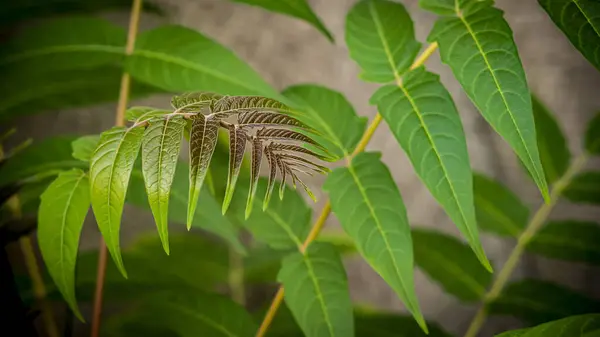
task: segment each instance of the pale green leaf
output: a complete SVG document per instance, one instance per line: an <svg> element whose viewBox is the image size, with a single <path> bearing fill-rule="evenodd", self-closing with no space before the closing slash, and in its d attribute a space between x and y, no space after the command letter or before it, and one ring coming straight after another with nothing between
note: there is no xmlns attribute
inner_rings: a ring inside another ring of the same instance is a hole
<svg viewBox="0 0 600 337"><path fill-rule="evenodd" d="M214 152L218 139L219 121L213 118L206 118L203 114L199 114L194 117L190 133L190 141L189 154L190 162L189 191L187 217L187 226L188 230L191 228L203 182L207 174L212 156Z"/></svg>
<svg viewBox="0 0 600 337"><path fill-rule="evenodd" d="M283 285L286 291L284 297L286 303L304 333L306 337L320 337L325 336L354 337L354 321L346 274L340 257L333 247L324 243L313 243L307 249L304 254L294 253L288 256L283 260L278 279Z"/></svg>
<svg viewBox="0 0 600 337"><path fill-rule="evenodd" d="M599 223L578 221L562 221L547 223L532 239L527 246L528 251L548 257L567 261L587 263L593 265L600 265L600 227Z"/></svg>
<svg viewBox="0 0 600 337"><path fill-rule="evenodd" d="M231 125L229 128L229 144L230 148L229 155L229 165L227 183L224 200L222 208L222 213L225 214L233 197L237 180L238 179L245 151L247 138L247 134L243 129L236 125Z"/></svg>
<svg viewBox="0 0 600 337"><path fill-rule="evenodd" d="M510 237L518 237L527 224L530 212L526 205L511 191L499 182L483 175L475 173L473 177L473 184L475 200L475 207L479 228L498 235Z"/></svg>
<svg viewBox="0 0 600 337"><path fill-rule="evenodd" d="M451 97L439 80L439 76L428 72L421 67L406 74L397 85L388 85L381 88L371 97L371 102L377 105L381 114L410 160L420 178L469 242L473 250L483 265L492 270L480 242L475 213L473 192L472 175L463 127Z"/></svg>
<svg viewBox="0 0 600 337"><path fill-rule="evenodd" d="M588 123L588 125L585 136L585 149L591 154L596 155L600 155L600 112Z"/></svg>
<svg viewBox="0 0 600 337"><path fill-rule="evenodd" d="M415 291L413 267L414 265L412 243L409 225L403 201L389 170L381 161L379 153L361 153L354 158L348 167L340 168L333 171L328 178L323 188L329 193L332 209L344 229L357 245L359 251L371 266L394 290L424 330L427 330L418 302Z"/></svg>
<svg viewBox="0 0 600 337"><path fill-rule="evenodd" d="M596 0L537 0L557 26L561 29L571 42L588 60L593 65L600 71L600 3Z"/></svg>
<svg viewBox="0 0 600 337"><path fill-rule="evenodd" d="M413 229L412 234L416 265L425 272L431 279L440 284L447 293L455 296L463 302L475 302L482 299L492 279L492 274L487 271L483 267L471 253L467 245L455 238L444 234L424 229Z"/></svg>
<svg viewBox="0 0 600 337"><path fill-rule="evenodd" d="M598 312L600 309L600 302L590 298L584 294L575 291L560 285L545 281L530 279L527 279L509 284L503 291L501 295L488 304L488 312L493 315L509 315L520 319L528 323L535 325L570 316Z"/></svg>
<svg viewBox="0 0 600 337"><path fill-rule="evenodd" d="M571 180L569 184L563 192L563 196L568 200L575 203L591 204L596 205L600 205L600 172L596 171L587 171L589 172L584 172L577 175Z"/></svg>
<svg viewBox="0 0 600 337"><path fill-rule="evenodd" d="M284 95L295 102L299 106L300 114L294 116L318 131L320 135L310 136L323 146L333 155L338 159L351 153L361 137L366 125L366 119L358 117L352 106L342 94L324 87L315 85L298 85L286 88L283 92Z"/></svg>
<svg viewBox="0 0 600 337"><path fill-rule="evenodd" d="M69 136L57 136L34 143L22 151L12 157L0 166L0 186L5 186L9 184L42 179L49 176L53 176L64 170L75 168L85 169L88 166L83 162L72 157L71 143L78 138Z"/></svg>
<svg viewBox="0 0 600 337"><path fill-rule="evenodd" d="M93 155L90 164L91 198L92 208L99 228L106 243L108 249L121 273L126 277L126 273L121 256L119 238L121 219L126 195L132 170L140 148L144 132L144 128L135 128L129 129L122 127L115 127L102 133L99 145Z"/></svg>
<svg viewBox="0 0 600 337"><path fill-rule="evenodd" d="M172 111L166 110L158 109L150 107L139 106L135 106L126 110L125 117L126 120L132 122L140 122L148 121L156 117L159 117L166 114L170 113Z"/></svg>
<svg viewBox="0 0 600 337"><path fill-rule="evenodd" d="M455 76L488 123L506 140L527 168L544 197L549 199L548 188L538 150L531 98L525 74L512 35L512 31L503 17L503 12L492 6L492 1L468 0L419 0L422 6L447 16L438 19L429 37L429 41L438 42L442 61L450 66Z"/></svg>
<svg viewBox="0 0 600 337"><path fill-rule="evenodd" d="M359 65L362 70L360 77L366 81L385 83L398 80L411 65L419 50L421 45L415 38L413 23L404 6L400 3L384 0L362 0L351 9L346 18L346 41L350 55Z"/></svg>
<svg viewBox="0 0 600 337"><path fill-rule="evenodd" d="M97 147L100 140L100 135L89 135L78 138L71 143L72 148L72 154L73 158L75 158L85 162L89 162L91 158L93 153Z"/></svg>
<svg viewBox="0 0 600 337"><path fill-rule="evenodd" d="M320 31L324 35L325 35L330 42L334 42L334 38L310 7L306 0L231 0L240 3L244 3L249 5L258 6L270 11L291 16L305 21Z"/></svg>
<svg viewBox="0 0 600 337"><path fill-rule="evenodd" d="M53 280L76 316L83 321L83 317L79 311L75 294L75 269L80 236L84 221L90 206L90 189L88 175L79 169L74 169L60 173L41 196L41 202L39 207L37 236L42 257Z"/></svg>
<svg viewBox="0 0 600 337"><path fill-rule="evenodd" d="M496 337L596 337L600 336L600 314L588 314L584 315L579 315L545 323L529 329L522 329L514 332L510 331L496 335Z"/></svg>

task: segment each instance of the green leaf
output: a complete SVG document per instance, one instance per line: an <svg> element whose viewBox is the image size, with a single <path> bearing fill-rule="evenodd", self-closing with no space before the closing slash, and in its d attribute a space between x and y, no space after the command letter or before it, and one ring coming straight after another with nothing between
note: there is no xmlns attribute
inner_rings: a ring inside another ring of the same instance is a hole
<svg viewBox="0 0 600 337"><path fill-rule="evenodd" d="M340 93L318 85L297 85L286 88L282 93L297 104L301 113L296 117L319 132L319 135L312 136L318 143L322 145L333 155L338 159L349 155L354 149L361 137L366 125L366 119L358 116L352 106L344 96Z"/></svg>
<svg viewBox="0 0 600 337"><path fill-rule="evenodd" d="M229 166L226 191L222 208L222 214L225 214L228 208L233 196L238 177L239 177L241 167L246 147L247 135L246 131L236 125L230 125L229 130L229 144L230 148L229 155Z"/></svg>
<svg viewBox="0 0 600 337"><path fill-rule="evenodd" d="M545 281L530 279L520 281L509 284L499 297L492 302L488 304L489 313L493 315L509 315L520 319L528 323L535 325L571 316L576 315L598 312L600 309L600 302L589 298L585 295L559 285Z"/></svg>
<svg viewBox="0 0 600 337"><path fill-rule="evenodd" d="M134 122L139 121L140 123L145 121L149 121L154 118L162 116L172 112L169 110L163 110L150 107L136 106L128 109L125 114L125 118L127 121Z"/></svg>
<svg viewBox="0 0 600 337"><path fill-rule="evenodd" d="M539 4L548 14L555 24L559 27L572 43L590 63L600 70L600 3L594 0L538 0Z"/></svg>
<svg viewBox="0 0 600 337"><path fill-rule="evenodd" d="M251 171L251 175L250 186L247 201L245 213L245 218L246 220L250 217L252 209L254 205L254 200L256 193L263 153L263 145L262 141L255 137L252 137L252 148Z"/></svg>
<svg viewBox="0 0 600 337"><path fill-rule="evenodd" d="M600 336L600 314L588 314L584 315L573 316L539 325L534 328L505 332L495 336L497 337L595 337Z"/></svg>
<svg viewBox="0 0 600 337"><path fill-rule="evenodd" d="M447 235L424 229L413 229L412 236L416 264L421 269L431 278L440 284L445 291L455 296L463 302L475 302L482 299L492 279L492 274L485 270L469 250L468 246L457 239Z"/></svg>
<svg viewBox="0 0 600 337"><path fill-rule="evenodd" d="M546 179L550 185L563 176L570 164L571 160L571 154L566 141L565 137L552 113L545 107L541 101L532 95L532 102L538 146L540 154L540 159L545 172Z"/></svg>
<svg viewBox="0 0 600 337"><path fill-rule="evenodd" d="M356 335L360 337L381 336L410 337L452 337L434 322L426 322L430 330L426 335L412 317L408 316L392 314L393 313L375 313L371 314L355 312L356 328Z"/></svg>
<svg viewBox="0 0 600 337"><path fill-rule="evenodd" d="M439 80L439 76L426 71L422 66L404 75L398 85L388 85L381 88L371 97L371 103L377 105L381 114L407 155L420 178L469 242L473 250L483 265L492 271L480 242L475 213L471 167L463 127L451 97Z"/></svg>
<svg viewBox="0 0 600 337"><path fill-rule="evenodd" d="M528 221L530 211L515 194L499 182L483 175L475 173L473 177L473 184L475 199L475 207L479 228L486 231L499 235L509 237L518 237L525 227Z"/></svg>
<svg viewBox="0 0 600 337"><path fill-rule="evenodd" d="M51 176L37 181L28 183L24 185L19 191L18 195L20 203L21 209L22 214L37 214L40 202L40 197L50 184L54 181L55 177Z"/></svg>
<svg viewBox="0 0 600 337"><path fill-rule="evenodd" d="M563 192L563 196L568 200L575 203L591 204L596 205L600 204L600 172L592 171L581 173L575 176Z"/></svg>
<svg viewBox="0 0 600 337"><path fill-rule="evenodd" d="M544 226L532 239L527 246L528 251L542 255L551 258L575 262L582 262L594 265L600 265L600 226L598 223L577 221L561 221L559 222L552 222Z"/></svg>
<svg viewBox="0 0 600 337"><path fill-rule="evenodd" d="M286 290L284 295L285 301L306 337L336 336L345 337L354 337L354 321L346 274L339 255L332 246L322 243L312 243L303 254L295 252L284 259L278 278Z"/></svg>
<svg viewBox="0 0 600 337"><path fill-rule="evenodd" d="M77 168L60 174L50 185L46 191L42 194L38 217L38 241L42 257L55 283L73 312L82 322L83 318L79 310L75 296L75 269L80 236L84 221L90 206L90 189L88 175Z"/></svg>
<svg viewBox="0 0 600 337"><path fill-rule="evenodd" d="M600 155L600 112L589 122L585 136L585 149L591 154L596 155Z"/></svg>
<svg viewBox="0 0 600 337"><path fill-rule="evenodd" d="M351 58L357 62L362 70L360 77L366 81L385 83L398 80L409 68L420 49L421 45L415 38L413 21L402 4L385 0L362 0L351 9L346 18L346 40Z"/></svg>
<svg viewBox="0 0 600 337"><path fill-rule="evenodd" d="M85 162L89 162L95 149L96 149L100 140L100 135L88 135L79 138L72 142L71 147L72 145L72 154L73 158L75 158Z"/></svg>
<svg viewBox="0 0 600 337"><path fill-rule="evenodd" d="M173 25L167 25L141 33L137 38L135 52L126 60L126 69L134 78L172 92L197 91L213 91L221 94L236 95L260 95L280 99L281 95L267 83L250 67L229 50L214 41L191 29Z"/></svg>
<svg viewBox="0 0 600 337"><path fill-rule="evenodd" d="M129 129L122 127L115 127L102 133L99 146L94 153L90 162L91 200L93 212L108 249L112 257L123 276L127 278L120 251L119 237L121 218L130 176L141 145L144 132L144 128L135 128Z"/></svg>
<svg viewBox="0 0 600 337"><path fill-rule="evenodd" d="M59 171L75 168L85 169L87 165L83 162L72 157L71 144L77 137L63 136L53 137L34 143L5 162L0 168L0 186L5 186L9 184L41 179L45 177L57 175Z"/></svg>
<svg viewBox="0 0 600 337"><path fill-rule="evenodd" d="M258 6L270 11L291 16L305 21L320 31L324 35L325 35L330 42L334 42L334 38L314 12L312 10L306 0L288 0L284 1L278 0L232 0L235 2L256 6Z"/></svg>
<svg viewBox="0 0 600 337"><path fill-rule="evenodd" d="M424 330L427 330L417 299L414 285L412 240L410 234L410 228L402 198L390 173L388 168L381 162L379 153L361 153L354 158L348 167L340 168L333 171L327 179L323 188L329 193L332 209L345 231L355 242L361 254L378 274L391 286Z"/></svg>
<svg viewBox="0 0 600 337"><path fill-rule="evenodd" d="M142 146L142 171L144 179L150 207L157 226L157 229L162 241L165 252L169 255L168 230L168 214L170 193L176 166L178 161L183 134L183 130L186 124L185 120L181 115L169 118L160 118L150 121L150 125L146 129L143 137Z"/></svg>
<svg viewBox="0 0 600 337"><path fill-rule="evenodd" d="M442 61L450 66L455 76L488 123L506 140L529 171L545 199L549 199L548 188L538 150L531 100L525 74L512 35L512 30L504 19L502 11L491 6L492 1L466 0L458 2L451 0L420 0L421 6L446 16L437 21L428 39L438 42Z"/></svg>

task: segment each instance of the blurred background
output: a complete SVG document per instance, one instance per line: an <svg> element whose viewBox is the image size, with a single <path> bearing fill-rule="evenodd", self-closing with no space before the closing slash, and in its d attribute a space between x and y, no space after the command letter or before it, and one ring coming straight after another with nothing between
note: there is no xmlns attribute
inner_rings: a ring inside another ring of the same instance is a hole
<svg viewBox="0 0 600 337"><path fill-rule="evenodd" d="M163 17L147 13L142 16L140 31L167 22L180 24L200 31L234 51L277 89L300 83L314 83L323 85L343 93L354 106L358 114L372 119L377 110L367 102L377 86L358 80L359 67L349 58L344 39L345 16L356 0L309 0L312 8L335 37L334 45L307 23L292 18L224 0L153 0L166 11ZM569 147L574 155L580 153L583 131L590 118L600 110L600 75L574 48L535 1L503 0L497 2L513 30L531 90L555 115L568 138ZM526 176L508 147L482 119L453 76L449 68L443 65L436 53L426 64L431 71L438 73L455 100L465 128L471 160L474 169L502 181L533 208L542 202L535 187ZM414 173L406 157L386 126L381 124L367 150L381 151L403 195L412 225L430 227L449 233L457 234L457 230ZM82 109L58 110L17 119L18 134L13 141L17 143L29 136L37 140L57 134L83 135L100 132L113 126L116 104L110 103ZM551 280L585 292L595 297L600 297L600 274L589 267L526 256L515 273L514 278L533 277ZM451 333L463 333L477 307L462 305L417 271L417 291L423 312L427 318L438 322ZM383 309L403 311L403 306L389 287L357 256L346 261L351 292L354 301ZM156 230L150 213L126 206L122 229L122 241L124 246L133 241L143 232ZM419 9L417 0L402 0L414 19L418 39L423 43L435 19L434 15ZM495 266L502 265L514 243L483 235L484 248ZM599 209L561 203L551 215L552 219L566 218L574 212L582 219L599 219ZM88 216L81 242L81 250L97 249L99 236L92 216ZM520 326L515 319L491 317L480 336ZM320 189L324 177L306 180L320 201L314 204L308 199L316 217L326 198ZM170 95L154 95L128 104L168 108ZM127 25L128 16L125 12L102 15L123 26ZM276 288L270 288L251 296L261 300L269 300ZM340 230L334 215L329 217L326 230ZM86 337L88 328L76 327ZM183 226L171 226L177 230L183 230Z"/></svg>

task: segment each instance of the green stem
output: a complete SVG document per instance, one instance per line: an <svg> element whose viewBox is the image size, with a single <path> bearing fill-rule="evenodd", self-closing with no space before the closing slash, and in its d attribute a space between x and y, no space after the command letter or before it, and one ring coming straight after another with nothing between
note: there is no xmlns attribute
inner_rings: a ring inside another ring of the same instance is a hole
<svg viewBox="0 0 600 337"><path fill-rule="evenodd" d="M564 190L569 184L577 173L581 172L589 157L584 153L579 156L575 159L562 177L556 181L550 194L550 200L539 208L525 229L517 239L517 243L510 254L508 259L501 270L488 293L484 296L483 303L474 317L464 337L476 337L487 317L487 308L486 304L491 302L497 298L501 293L517 265L527 245L546 222L549 215L561 196Z"/></svg>

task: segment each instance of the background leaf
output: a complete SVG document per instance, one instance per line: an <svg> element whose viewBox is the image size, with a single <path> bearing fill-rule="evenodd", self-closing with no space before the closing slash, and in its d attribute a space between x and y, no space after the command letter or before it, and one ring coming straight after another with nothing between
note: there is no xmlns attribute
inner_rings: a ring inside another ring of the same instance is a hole
<svg viewBox="0 0 600 337"><path fill-rule="evenodd" d="M286 257L282 263L282 268L277 278L286 289L284 298L294 317L302 329L306 337L320 337L325 336L354 337L354 322L346 275L340 257L332 246L322 243L313 243L307 249L304 255L300 253L294 253Z"/></svg>
<svg viewBox="0 0 600 337"><path fill-rule="evenodd" d="M78 138L72 142L71 147L72 145L72 157L80 160L85 162L89 162L92 156L94 151L97 147L100 140L100 135L89 135Z"/></svg>
<svg viewBox="0 0 600 337"><path fill-rule="evenodd" d="M422 45L415 38L413 23L403 4L384 0L364 0L357 3L349 12L346 19L346 40L351 58L357 62L362 70L360 76L362 80L383 83L397 81L410 66Z"/></svg>
<svg viewBox="0 0 600 337"><path fill-rule="evenodd" d="M355 315L357 336L361 337L378 336L416 337L452 337L442 329L434 322L427 322L430 331L426 335L412 317L406 316L402 316L390 313L378 313L370 314L357 312Z"/></svg>
<svg viewBox="0 0 600 337"><path fill-rule="evenodd" d="M488 305L489 313L495 315L509 315L521 319L530 324L539 324L574 315L598 312L600 308L600 302L589 298L584 295L559 285L545 281L530 279L526 279L508 285L499 297Z"/></svg>
<svg viewBox="0 0 600 337"><path fill-rule="evenodd" d="M498 235L512 237L518 237L527 224L530 211L515 194L499 182L480 174L475 173L473 177L473 183L475 199L475 207L478 224L481 229Z"/></svg>
<svg viewBox="0 0 600 337"><path fill-rule="evenodd" d="M528 251L542 255L551 258L575 262L581 262L596 265L600 265L600 227L599 223L575 221L561 221L548 223L534 236L527 246Z"/></svg>
<svg viewBox="0 0 600 337"><path fill-rule="evenodd" d="M588 60L593 65L600 70L600 3L593 0L537 0L554 22L563 32L571 42Z"/></svg>
<svg viewBox="0 0 600 337"><path fill-rule="evenodd" d="M600 112L589 122L585 137L585 147L587 151L591 154L596 155L600 154Z"/></svg>
<svg viewBox="0 0 600 337"><path fill-rule="evenodd" d="M444 234L424 229L413 229L412 233L415 261L418 267L424 271L429 277L441 285L444 290L464 302L473 302L481 300L492 280L492 275L478 261L467 246L455 238Z"/></svg>
<svg viewBox="0 0 600 337"><path fill-rule="evenodd" d="M525 329L519 330L515 333L510 331L495 336L498 337L589 337L596 337L600 331L600 314L587 314L583 315L573 316L539 325L530 329Z"/></svg>
<svg viewBox="0 0 600 337"><path fill-rule="evenodd" d="M527 168L544 197L548 198L548 189L538 151L534 121L529 90L518 52L512 37L512 30L504 19L502 11L491 6L491 1L470 1L462 2L456 6L457 12L447 14L451 16L441 18L436 23L428 39L438 42L442 61L450 66L456 78L487 121L510 145ZM425 7L437 5L437 0L420 0L420 4Z"/></svg>
<svg viewBox="0 0 600 337"><path fill-rule="evenodd" d="M568 200L576 203L593 204L595 205L600 204L600 172L592 171L581 173L575 176L563 192L563 196Z"/></svg>
<svg viewBox="0 0 600 337"><path fill-rule="evenodd" d="M232 0L235 2L256 6L258 6L273 12L280 13L306 21L321 32L322 34L326 36L329 41L334 42L334 39L332 35L312 10L306 0L288 0L284 1L278 0Z"/></svg>
<svg viewBox="0 0 600 337"><path fill-rule="evenodd" d="M333 171L328 178L323 188L329 193L332 209L345 231L356 243L359 251L369 264L394 290L421 326L426 330L425 322L421 313L415 291L413 267L414 264L410 229L403 200L387 167L381 162L379 153L361 153L352 160L348 167L340 168Z"/></svg>
<svg viewBox="0 0 600 337"><path fill-rule="evenodd" d="M90 189L88 175L79 169L74 169L59 174L42 195L39 209L37 234L39 246L43 259L51 276L75 315L83 321L75 296L75 268L80 236L84 221L90 206Z"/></svg>

